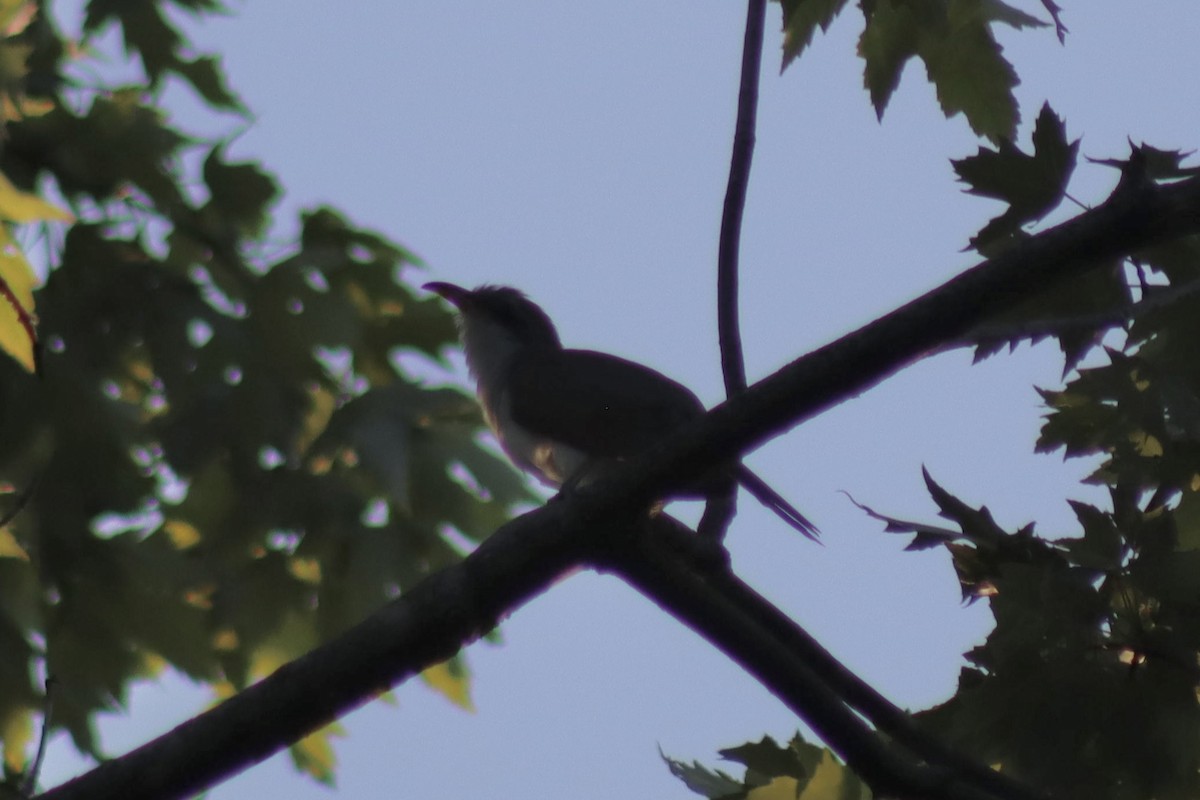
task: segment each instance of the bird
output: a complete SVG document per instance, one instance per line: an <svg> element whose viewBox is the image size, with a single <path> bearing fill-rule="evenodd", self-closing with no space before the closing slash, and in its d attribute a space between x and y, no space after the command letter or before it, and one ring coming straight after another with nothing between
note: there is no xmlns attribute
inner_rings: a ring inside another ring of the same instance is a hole
<svg viewBox="0 0 1200 800"><path fill-rule="evenodd" d="M628 459L705 413L705 406L691 390L654 369L617 356L596 351L564 348L556 327L545 311L519 290L508 286L485 285L472 289L437 281L424 284L423 289L438 295L456 308L459 336L483 415L504 453L518 467L549 487L578 486L599 472L603 465ZM816 541L819 529L749 468L737 462L732 468L733 479L798 532ZM691 494L705 495L706 485Z"/></svg>

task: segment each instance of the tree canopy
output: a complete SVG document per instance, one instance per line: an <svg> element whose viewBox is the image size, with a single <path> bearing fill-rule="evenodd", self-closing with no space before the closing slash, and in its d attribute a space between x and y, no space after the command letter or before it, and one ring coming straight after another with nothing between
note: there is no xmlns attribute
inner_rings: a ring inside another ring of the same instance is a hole
<svg viewBox="0 0 1200 800"><path fill-rule="evenodd" d="M44 247L45 282L36 292L40 362L35 373L28 341L0 366L4 408L0 448L11 526L3 530L0 703L6 769L24 769L43 700L33 677L37 661L54 677L53 725L67 729L80 749L100 757L92 725L96 712L123 701L130 683L171 667L227 695L328 639L428 574L461 557L439 528L451 524L468 539L479 539L505 520L513 503L533 498L509 468L475 440L480 418L471 398L459 390L426 388L398 364L406 351L435 358L456 336L449 313L413 292L408 273L421 268L414 254L325 207L304 212L295 241L271 241L268 222L280 188L260 165L227 161L224 141L199 138L174 126L156 100L169 76L184 80L217 114L243 115L213 55L188 58L186 44L168 11L213 12L217 3L88 3L85 33L119 25L129 56L140 61L146 80L135 85L97 86L87 81L88 43L64 40L49 9L35 3L8 3L9 110L0 168L11 183L5 214L34 257ZM36 272L10 246L7 285L26 294ZM447 694L463 697L462 674L453 662L428 674ZM329 761L318 741L295 754L315 776L328 778ZM10 342L24 331L8 322Z"/></svg>
<svg viewBox="0 0 1200 800"><path fill-rule="evenodd" d="M823 742L762 740L722 752L744 775L666 758L686 786L710 798L870 796L1187 798L1200 795L1199 569L1189 563L1200 541L1200 377L1191 348L1199 318L1194 288L1200 263L1200 178L1183 153L1142 142L1106 157L1116 188L1062 225L1039 224L1067 203L1080 140L1049 99L1021 135L1017 72L995 40L998 27L1068 39L1062 11L1052 2L1015 4L986 0L782 0L785 68L841 13L862 17L858 50L869 100L881 118L908 62L921 64L945 116L962 115L982 142L952 167L968 192L999 201L998 214L967 239L982 261L944 286L778 371L602 486L507 523L514 510L537 496L483 441L475 401L462 390L428 386L410 364L440 359L456 338L448 310L415 291L423 265L411 251L325 207L303 212L294 239L279 242L273 212L281 187L262 164L228 160L228 141L176 128L159 102L167 81L186 83L216 116L243 121L247 114L213 54L195 55L173 16L221 11L213 0L90 0L80 43L62 36L48 2L0 3L4 137L0 150L0 211L4 224L0 381L0 513L0 730L7 778L17 784L31 768L39 719L68 731L79 750L103 757L93 723L138 681L172 668L234 699L197 721L211 738L258 714L245 760L196 752L183 730L175 756L192 783L151 782L137 753L107 764L94 779L118 797L134 774L157 797L198 790L282 743L314 778L331 779L329 744L312 730L411 673L463 703L467 679L456 649L577 565L612 571L726 652L803 717ZM968 601L988 603L996 628L967 658L953 699L909 717L860 681L723 566L696 554L670 518L643 519L644 500L813 416L934 351L972 346L978 358L1049 338L1063 350L1065 384L1040 390L1049 412L1035 448L1098 460L1089 482L1107 488L1109 505L1072 501L1078 530L1003 529L985 507L959 500L952 476L925 474L929 494L947 523L898 519L887 508L862 508L915 549L945 548ZM89 38L116 27L140 80L100 86L88 76ZM321 679L339 688L293 717L288 703ZM100 796L87 778L50 796ZM750 30L761 23L764 3L750 2Z"/></svg>

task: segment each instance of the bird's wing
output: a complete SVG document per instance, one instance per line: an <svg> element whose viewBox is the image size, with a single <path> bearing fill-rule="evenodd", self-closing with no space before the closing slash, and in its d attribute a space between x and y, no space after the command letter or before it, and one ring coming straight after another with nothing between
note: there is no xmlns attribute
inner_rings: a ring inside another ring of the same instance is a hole
<svg viewBox="0 0 1200 800"><path fill-rule="evenodd" d="M705 411L698 398L684 386L647 367L612 355L592 351L526 348L514 361L507 386L512 420L534 433L573 447L594 456L614 458L630 456Z"/></svg>

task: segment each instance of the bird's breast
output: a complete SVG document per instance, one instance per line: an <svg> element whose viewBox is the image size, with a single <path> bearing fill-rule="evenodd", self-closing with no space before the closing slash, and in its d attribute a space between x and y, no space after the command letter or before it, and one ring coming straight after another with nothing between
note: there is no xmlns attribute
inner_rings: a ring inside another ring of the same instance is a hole
<svg viewBox="0 0 1200 800"><path fill-rule="evenodd" d="M588 462L587 456L577 449L530 430L514 421L511 414L511 401L507 394L502 392L494 401L484 403L484 416L504 452L519 467L532 474L544 484L553 487L561 486Z"/></svg>

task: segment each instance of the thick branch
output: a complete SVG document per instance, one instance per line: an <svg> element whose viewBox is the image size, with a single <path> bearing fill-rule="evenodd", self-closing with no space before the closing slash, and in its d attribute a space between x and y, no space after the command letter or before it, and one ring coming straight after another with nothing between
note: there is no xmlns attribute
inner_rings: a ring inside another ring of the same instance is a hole
<svg viewBox="0 0 1200 800"><path fill-rule="evenodd" d="M694 426L617 475L503 527L462 564L433 576L350 632L163 737L43 795L48 798L186 797L250 765L429 665L445 659L583 560L600 527L628 528L610 523L621 509L644 508L670 484L689 479L875 383L944 342L953 341L989 315L1008 309L1054 283L1081 274L1091 265L1172 238L1200 232L1200 181L1191 180L1165 187L1131 187L1117 193L1105 204L1018 246L856 332L802 358L712 412ZM765 636L772 660L795 665L803 650L766 625L736 631L746 616L746 598L723 597L716 587L668 572L655 576L628 563L629 579L648 591L680 581L678 588L654 596L728 652L737 652L739 636ZM815 725L873 783L913 790L926 785L931 775L912 771L848 727L843 730L803 702L810 671L759 665L754 673ZM703 621L710 611L715 617L710 630ZM979 791L969 785L956 798ZM854 703L845 686L841 698Z"/></svg>
<svg viewBox="0 0 1200 800"><path fill-rule="evenodd" d="M747 669L812 726L865 779L905 783L905 791L927 792L924 781L945 782L947 773L970 787L969 793L984 791L998 798L1027 800L1040 796L1005 775L968 758L917 727L913 719L841 663L800 626L732 573L723 563L699 560L688 563L676 554L685 548L690 532L683 525L666 516L655 528L657 536L641 538L634 549L615 550L602 562L659 605ZM935 777L911 770L908 764L898 773L886 766L896 761L865 728L850 707L871 722L874 727L922 761L935 767ZM774 670L786 674L786 689L765 677ZM946 785L951 797L963 797L959 789ZM735 636L726 635L725 628L737 628ZM879 794L882 786L872 786Z"/></svg>
<svg viewBox="0 0 1200 800"><path fill-rule="evenodd" d="M917 729L911 719L841 664L787 616L739 580L721 563L682 560L678 552L691 532L666 517L656 521L654 533L610 551L602 563L735 661L810 725L879 796L950 800L999 797L1005 800L1036 800L1043 797L1001 774L968 759ZM902 747L891 746L850 709L856 706Z"/></svg>
<svg viewBox="0 0 1200 800"><path fill-rule="evenodd" d="M580 550L572 529L564 520L564 504L556 503L504 525L463 563L433 575L342 636L283 667L264 680L149 743L39 796L45 800L127 800L131 798L185 798L211 787L262 760L422 670L454 655L460 648L493 628L498 620L550 586L564 572L574 566Z"/></svg>

